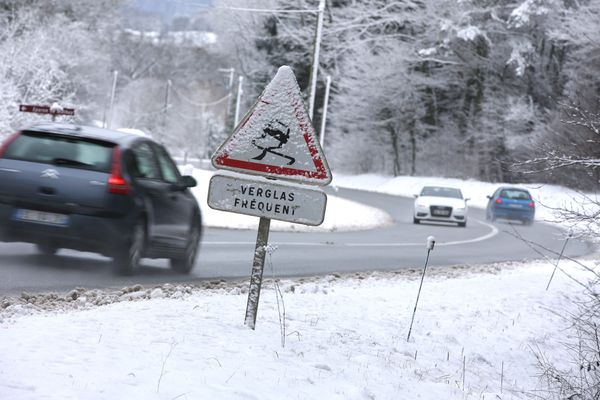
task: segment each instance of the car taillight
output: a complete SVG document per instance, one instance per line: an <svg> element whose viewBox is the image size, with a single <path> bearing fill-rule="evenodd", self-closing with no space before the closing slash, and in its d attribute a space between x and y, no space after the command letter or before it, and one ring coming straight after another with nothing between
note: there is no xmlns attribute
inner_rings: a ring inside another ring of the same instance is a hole
<svg viewBox="0 0 600 400"><path fill-rule="evenodd" d="M112 164L111 169L111 174L108 180L108 192L115 194L120 194L124 195L129 193L129 186L128 182L124 179L122 175L121 160L121 152L118 146L115 146L113 150Z"/></svg>
<svg viewBox="0 0 600 400"><path fill-rule="evenodd" d="M18 137L20 133L18 131L10 136L0 145L0 157L1 159L8 148L9 145Z"/></svg>
<svg viewBox="0 0 600 400"><path fill-rule="evenodd" d="M495 201L496 204L502 204L503 202L501 198L497 198Z"/></svg>
<svg viewBox="0 0 600 400"><path fill-rule="evenodd" d="M535 207L535 203L532 201L528 203L529 207Z"/></svg>

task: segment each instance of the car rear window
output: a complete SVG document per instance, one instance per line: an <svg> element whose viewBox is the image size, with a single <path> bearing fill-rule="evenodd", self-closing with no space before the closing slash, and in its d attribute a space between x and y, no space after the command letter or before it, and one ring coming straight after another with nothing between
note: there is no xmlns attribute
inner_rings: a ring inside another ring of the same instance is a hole
<svg viewBox="0 0 600 400"><path fill-rule="evenodd" d="M38 132L27 131L21 133L7 148L2 158L44 163L103 172L109 172L111 166L112 150L115 144L83 138Z"/></svg>
<svg viewBox="0 0 600 400"><path fill-rule="evenodd" d="M523 190L515 189L505 189L500 192L500 197L515 200L531 200L531 196L530 195L527 191Z"/></svg>

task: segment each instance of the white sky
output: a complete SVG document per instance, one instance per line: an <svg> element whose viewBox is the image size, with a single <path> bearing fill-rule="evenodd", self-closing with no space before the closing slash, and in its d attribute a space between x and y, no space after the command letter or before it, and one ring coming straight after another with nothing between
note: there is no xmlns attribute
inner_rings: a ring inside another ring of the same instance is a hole
<svg viewBox="0 0 600 400"><path fill-rule="evenodd" d="M279 309L285 307L285 347L282 340L278 299L271 278L285 262L275 252L268 259L255 332L244 327L247 282L154 287L101 292L80 290L77 296L49 295L28 299L3 299L11 305L0 311L0 399L85 399L432 399L525 399L524 391L539 389L533 349L539 348L546 356L567 366L568 360L560 343L570 340L562 315L574 307L573 301L581 295L580 286L559 271L548 292L544 289L554 266L539 262L473 267L469 270L446 267L429 269L424 283L410 343L406 339L422 270L342 276L334 275L313 279L280 281ZM410 193L418 185L407 177L399 186L390 178L374 177L366 182L361 178L339 177L336 184L350 186L377 186L381 191L391 186ZM475 203L490 188L471 182L457 182L470 189ZM560 265L583 282L587 275L573 263L565 262ZM366 217L370 211L359 206L352 211ZM333 213L330 226L342 226Z"/></svg>

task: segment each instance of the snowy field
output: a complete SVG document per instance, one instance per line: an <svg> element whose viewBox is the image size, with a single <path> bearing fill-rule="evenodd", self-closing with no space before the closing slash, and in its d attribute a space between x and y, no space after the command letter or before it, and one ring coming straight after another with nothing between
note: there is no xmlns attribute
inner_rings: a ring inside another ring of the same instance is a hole
<svg viewBox="0 0 600 400"><path fill-rule="evenodd" d="M370 174L355 176L349 176L335 173L331 187L358 189L412 198L416 194L426 185L450 186L460 188L464 197L469 198L468 206L485 209L488 199L501 184L496 184L471 180L464 180L445 178L419 177L393 177ZM328 200L324 223L318 228L272 220L271 229L278 230L307 232L326 231L344 231L376 228L393 223L392 218L384 211L328 194ZM595 194L583 193L559 186L542 184L526 184L521 186L529 190L536 202L536 220L554 223L560 218L557 209L570 209L590 213L600 211L593 202L600 202ZM191 174L197 179L198 185L193 191L199 202L203 212L204 224L209 226L239 229L258 229L258 218L210 209L207 204L208 183L214 171L182 167L183 172ZM567 230L587 229L586 225L578 224L569 225L563 222L563 227Z"/></svg>
<svg viewBox="0 0 600 400"><path fill-rule="evenodd" d="M65 294L24 294L17 298L0 298L0 399L90 399L523 399L533 392L545 398L539 387L534 350L563 365L569 365L562 343L570 340L567 329L569 322L560 317L572 310L583 289L570 276L584 283L591 275L573 262L560 262L564 273L558 270L548 292L545 288L554 266L541 262L428 268L410 340L406 340L422 270L417 268L396 273L368 273L280 281L275 285L278 267L284 263L275 252L268 257L255 332L243 325L248 282L211 281L190 285L135 286L116 291L77 289ZM418 192L425 179L337 176L334 184L408 196ZM496 185L435 179L431 183L456 183L478 207ZM373 218L380 224L388 223L385 216L373 217L378 211L353 202L351 211L356 219L346 229L371 228ZM329 198L328 229L342 229L348 205ZM541 186L534 195L555 201L567 201L568 190ZM225 213L210 210L204 205L205 222L220 220ZM246 226L235 216L225 221L238 229ZM210 173L196 170L193 174L204 183ZM582 262L595 270L596 262L591 258ZM196 193L200 197L205 189L201 184Z"/></svg>
<svg viewBox="0 0 600 400"><path fill-rule="evenodd" d="M378 227L393 223L393 219L385 212L381 210L334 196L328 195L325 221L319 226L308 226L273 220L271 224L271 230L278 231L293 231L306 232L329 231L345 231L367 229ZM209 181L214 172L200 169L182 168L187 173L191 172L198 182L198 186L192 190L200 205L203 215L203 224L214 227L241 229L257 229L259 219L255 217L210 209L207 204L208 187Z"/></svg>

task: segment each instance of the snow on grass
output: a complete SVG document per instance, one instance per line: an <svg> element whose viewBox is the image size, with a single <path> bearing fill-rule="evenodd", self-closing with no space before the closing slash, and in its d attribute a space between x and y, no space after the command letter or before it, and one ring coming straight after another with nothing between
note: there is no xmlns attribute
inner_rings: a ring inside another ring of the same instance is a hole
<svg viewBox="0 0 600 400"><path fill-rule="evenodd" d="M541 263L482 266L477 274L450 267L430 269L422 291L410 343L406 338L421 273L411 269L403 273L359 274L280 282L285 310L285 347L282 347L276 294L272 281L266 281L260 299L256 332L243 325L247 297L245 284L215 282L213 289L206 283L201 287L165 285L159 288L129 288L117 293L72 292L64 296L3 299L0 317L0 399L37 399L322 399L518 399L537 387L534 348L539 348L552 359L561 360L565 322L555 310L571 309L578 285L561 274L556 275L549 292L544 291L553 266ZM572 274L583 279L584 273L573 265L562 264ZM97 308L88 305L103 299L111 303ZM47 302L54 304L53 311L38 312ZM69 308L82 308L75 312L63 312Z"/></svg>
<svg viewBox="0 0 600 400"><path fill-rule="evenodd" d="M560 186L545 184L519 184L491 183L472 180L466 180L447 178L425 177L411 177L407 176L393 177L369 174L352 176L336 173L334 176L333 185L341 187L351 188L409 197L419 193L422 187L428 185L460 187L464 197L470 199L468 203L470 207L486 208L488 201L487 196L491 196L498 187L506 185L526 188L531 194L536 203L536 219L541 221L556 222L562 220L556 209L569 209L592 213L599 208L594 202L599 202L597 195L583 193ZM576 229L576 226L567 225L566 227Z"/></svg>
<svg viewBox="0 0 600 400"><path fill-rule="evenodd" d="M514 185L447 178L399 176L394 177L372 174L353 176L335 173L332 186L364 190L408 197L418 194L423 186L428 185L451 186L460 188L464 196L469 199L469 207L486 208L489 197L500 185ZM308 232L329 231L346 231L377 228L393 223L392 217L382 210L328 194L327 208L324 222L321 226L313 227L272 220L272 230ZM531 193L536 203L536 220L548 222L563 222L563 226L574 231L589 229L588 225L575 223L565 224L557 209L570 209L591 214L600 210L596 204L599 200L596 194L588 194L555 185L541 184L519 184ZM201 207L205 225L215 227L241 229L258 229L258 218L244 215L214 210L207 206L208 182L215 171L182 167L185 173L191 174L198 180L198 186L193 189Z"/></svg>
<svg viewBox="0 0 600 400"><path fill-rule="evenodd" d="M328 195L327 204L324 222L319 226L309 226L272 220L271 225L271 230L282 231L315 232L324 231L346 231L376 228L394 223L392 217L382 210L335 196ZM183 166L184 172L191 173L198 182L198 186L192 189L200 205L203 216L203 225L214 227L240 229L257 229L259 218L240 214L214 210L207 205L208 185L214 171L187 168Z"/></svg>
<svg viewBox="0 0 600 400"><path fill-rule="evenodd" d="M273 280L266 279L261 293L256 332L243 326L248 282L209 281L144 288L139 285L114 291L76 289L64 294L24 294L18 298L0 298L0 399L29 400L48 399L317 399L526 399L527 393L538 389L535 350L563 366L569 366L563 343L570 340L564 315L573 310L582 290L580 285L558 271L549 291L544 290L554 267L544 262L429 268L427 273L409 343L406 339L422 270L417 268L391 273L365 273L279 281L284 303L278 304ZM459 186L474 206L483 207L497 185L480 182L433 178L365 176L349 177L336 175L334 184L410 197L428 183ZM330 229L365 227L364 222L339 223L350 215L382 221L384 217L369 216L364 207L354 208L330 197ZM553 214L540 205L565 205L575 193L559 187L527 185L539 203L538 218ZM211 212L204 203L203 212L210 226L252 227L233 213ZM584 282L590 276L574 263L562 260L561 267L570 275ZM285 307L285 346L282 346L280 305ZM207 184L211 173L195 170L196 179ZM207 194L202 183L195 193L204 202ZM276 269L283 262L271 255ZM597 261L587 261L590 268L596 268Z"/></svg>

